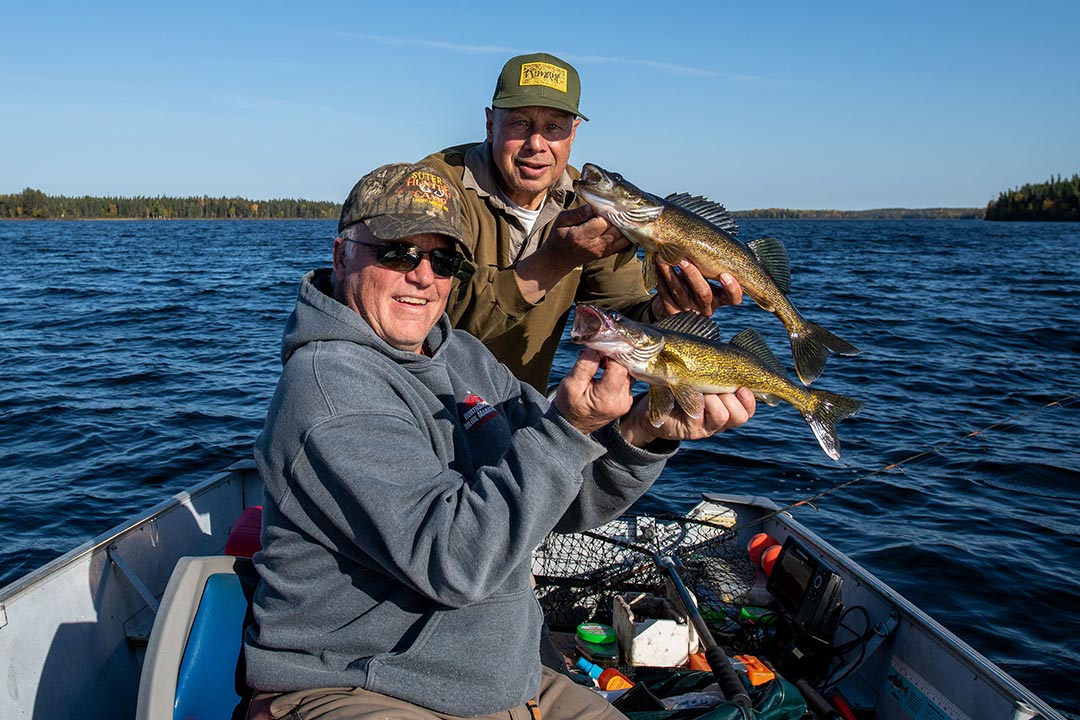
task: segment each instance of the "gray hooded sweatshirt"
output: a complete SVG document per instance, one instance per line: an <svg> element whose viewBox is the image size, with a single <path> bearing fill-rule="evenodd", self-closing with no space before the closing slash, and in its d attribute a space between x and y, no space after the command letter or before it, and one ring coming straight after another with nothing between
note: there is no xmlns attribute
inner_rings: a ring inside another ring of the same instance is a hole
<svg viewBox="0 0 1080 720"><path fill-rule="evenodd" d="M396 350L380 339L360 316L332 298L329 269L306 274L283 338L283 371L254 452L265 484L262 549L254 558L261 580L254 599L255 624L245 638L248 683L261 691L290 691L327 687L362 687L447 714L473 716L507 710L535 697L540 682L539 633L542 615L530 583L531 553L552 529L567 532L595 527L623 513L655 481L677 444L663 441L645 450L628 445L612 424L589 437L576 430L532 387L516 379L477 339L450 326L445 314L427 338L425 355Z"/></svg>

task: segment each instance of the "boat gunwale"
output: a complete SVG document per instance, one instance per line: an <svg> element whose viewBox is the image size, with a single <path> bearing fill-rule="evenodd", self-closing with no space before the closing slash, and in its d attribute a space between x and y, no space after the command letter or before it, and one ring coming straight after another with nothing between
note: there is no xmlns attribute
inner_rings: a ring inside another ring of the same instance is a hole
<svg viewBox="0 0 1080 720"><path fill-rule="evenodd" d="M939 647L963 666L969 667L975 676L996 687L1003 696L1020 697L1027 706L1016 709L1034 714L1034 718L1042 717L1051 720L1067 719L1040 697L908 599L795 518L791 513L768 498L762 496L716 493L702 493L702 499L725 506L738 505L752 507L773 519L811 545L811 550L841 566L838 570L848 573L887 603L893 604L901 618L920 631L943 640Z"/></svg>
<svg viewBox="0 0 1080 720"><path fill-rule="evenodd" d="M67 569L108 548L146 525L155 521L167 513L184 504L199 497L234 477L241 482L241 492L244 493L243 472L256 469L254 461L245 459L232 463L208 478L159 502L141 515L116 525L5 586L0 589L0 607L15 600L26 591L53 576L58 576ZM243 501L245 508L249 502L245 494Z"/></svg>
<svg viewBox="0 0 1080 720"><path fill-rule="evenodd" d="M765 496L716 493L702 493L701 500L734 509L747 508L758 514L745 523L740 522L734 527L742 532L749 525L761 523L764 529L770 524L805 541L811 551L826 559L854 581L857 593L896 611L901 628L907 626L914 635L904 643L909 654L914 644L929 642L953 659L957 669L966 668L972 675L971 681L984 683L1014 705L1013 717L1052 720L1065 720L1065 716L920 608L795 518L790 511ZM5 606L19 600L24 593L49 581L109 550L125 538L180 507L196 504L200 497L229 482L237 481L241 508L259 503L252 495L257 477L257 468L252 460L246 459L232 463L205 480L175 494L155 505L138 517L115 526L30 573L0 589L0 629L7 624ZM904 654L894 656L905 661Z"/></svg>

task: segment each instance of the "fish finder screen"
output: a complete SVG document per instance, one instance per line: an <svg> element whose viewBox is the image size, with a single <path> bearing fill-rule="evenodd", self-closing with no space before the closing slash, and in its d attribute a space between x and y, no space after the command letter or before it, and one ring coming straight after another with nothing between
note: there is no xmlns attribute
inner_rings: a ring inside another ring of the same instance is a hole
<svg viewBox="0 0 1080 720"><path fill-rule="evenodd" d="M782 607L790 612L797 612L801 606L805 595L813 577L814 567L803 558L794 546L788 546L781 554L770 578L771 582L769 590Z"/></svg>

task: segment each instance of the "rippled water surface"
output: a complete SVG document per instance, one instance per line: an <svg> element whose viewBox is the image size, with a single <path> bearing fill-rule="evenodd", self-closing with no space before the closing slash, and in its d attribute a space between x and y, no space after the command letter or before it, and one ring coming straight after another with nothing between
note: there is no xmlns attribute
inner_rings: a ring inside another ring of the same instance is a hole
<svg viewBox="0 0 1080 720"><path fill-rule="evenodd" d="M704 490L770 495L783 506L853 481L793 514L1058 708L1075 713L1080 701L1080 404L1069 398L1080 391L1080 225L954 221L743 221L743 240L772 234L786 243L793 263L792 299L805 315L864 350L857 358L833 358L815 386L859 397L867 403L862 414L841 424L842 462L829 460L792 407L759 405L758 415L745 428L684 448L641 504L644 510L685 511ZM328 264L335 223L330 221L0 222L0 531L0 587L238 459L248 457L277 379L280 335L303 271ZM725 336L756 326L790 370L790 355L780 322L748 302L716 313ZM556 370L567 368L577 349L564 340Z"/></svg>

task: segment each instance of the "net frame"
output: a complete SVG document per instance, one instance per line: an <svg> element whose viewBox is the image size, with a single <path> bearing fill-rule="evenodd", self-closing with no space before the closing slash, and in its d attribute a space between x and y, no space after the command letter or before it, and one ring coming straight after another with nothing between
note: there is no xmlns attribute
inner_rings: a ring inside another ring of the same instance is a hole
<svg viewBox="0 0 1080 720"><path fill-rule="evenodd" d="M537 596L550 627L557 630L572 630L583 621L612 622L612 598L619 593L643 592L663 597L665 572L657 566L658 557L669 556L674 558L684 584L696 598L702 617L710 624L717 624L725 617L734 617L740 605L744 604L754 584L754 568L732 525L733 518L700 517L659 514L638 514L624 516L591 531L565 534L551 533L534 552L533 565Z"/></svg>

